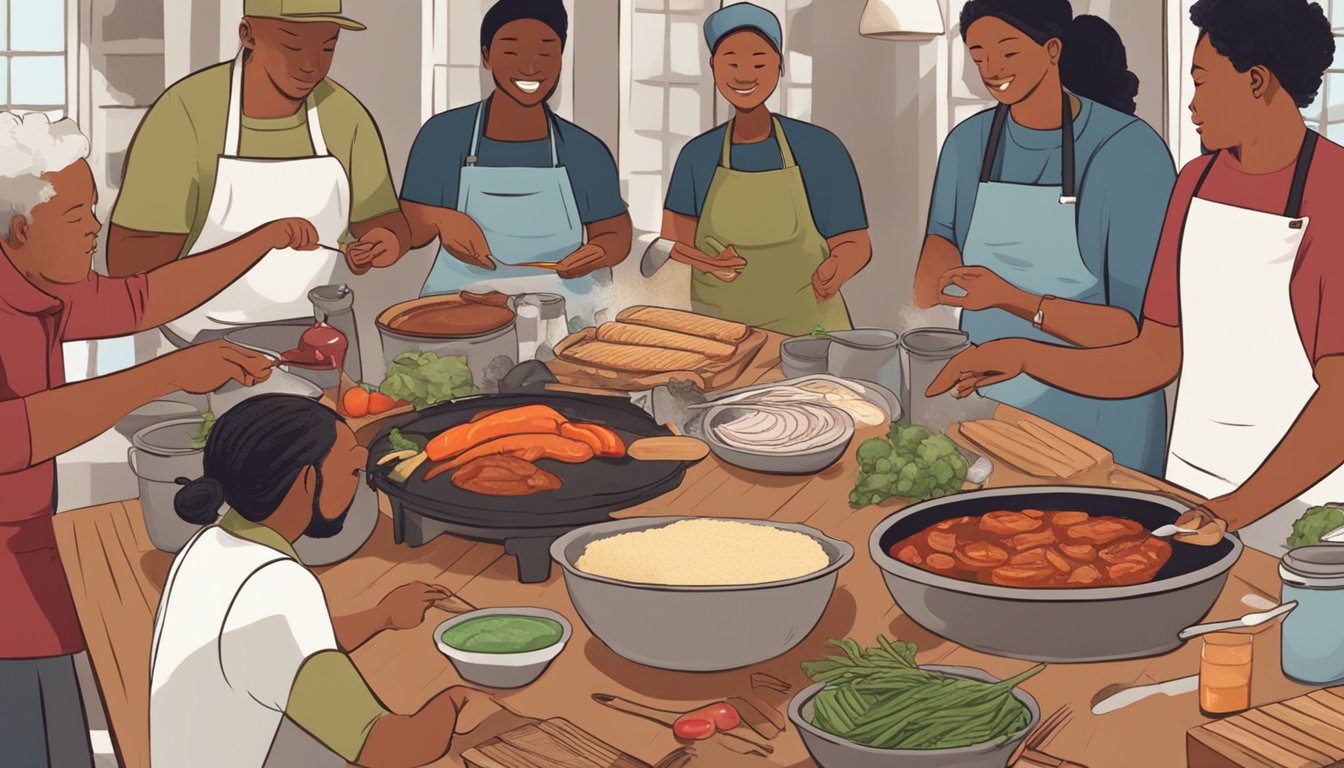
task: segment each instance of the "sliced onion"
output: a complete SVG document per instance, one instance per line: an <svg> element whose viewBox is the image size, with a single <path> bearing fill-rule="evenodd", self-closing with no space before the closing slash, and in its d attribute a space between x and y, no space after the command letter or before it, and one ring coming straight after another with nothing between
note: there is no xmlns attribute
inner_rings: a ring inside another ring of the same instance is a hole
<svg viewBox="0 0 1344 768"><path fill-rule="evenodd" d="M727 445L738 449L766 453L796 453L834 444L848 438L854 422L848 413L836 407L816 402L801 401L788 403L748 405L738 402L735 406L749 412L726 423L714 426L714 435Z"/></svg>

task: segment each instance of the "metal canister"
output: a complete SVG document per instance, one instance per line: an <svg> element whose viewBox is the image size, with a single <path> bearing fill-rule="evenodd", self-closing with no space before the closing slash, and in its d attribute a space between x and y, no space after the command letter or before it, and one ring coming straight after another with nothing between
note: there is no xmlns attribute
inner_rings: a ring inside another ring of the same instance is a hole
<svg viewBox="0 0 1344 768"><path fill-rule="evenodd" d="M925 391L950 360L970 346L968 334L953 328L922 328L909 331L900 338L908 358L906 367L908 384L903 395L910 423L922 426L934 433L942 433L951 424L959 421L986 418L992 415L997 404L977 394L961 399L955 398L951 392L932 398L926 396Z"/></svg>
<svg viewBox="0 0 1344 768"><path fill-rule="evenodd" d="M344 284L318 286L309 292L309 298L313 305L315 319L327 323L345 335L348 345L344 366L345 371L352 381L358 382L363 380L362 369L356 319L353 308L354 300L354 291Z"/></svg>
<svg viewBox="0 0 1344 768"><path fill-rule="evenodd" d="M1280 576L1283 583L1281 602L1296 601L1298 605L1284 620L1282 628L1281 659L1283 673L1290 678L1313 685L1334 684L1344 680L1344 593L1344 546L1329 544L1293 549L1281 559Z"/></svg>

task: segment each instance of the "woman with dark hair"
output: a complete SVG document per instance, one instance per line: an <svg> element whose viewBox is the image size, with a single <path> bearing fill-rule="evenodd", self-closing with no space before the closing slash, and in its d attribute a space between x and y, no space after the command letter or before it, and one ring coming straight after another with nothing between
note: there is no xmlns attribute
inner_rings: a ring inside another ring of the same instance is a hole
<svg viewBox="0 0 1344 768"><path fill-rule="evenodd" d="M205 448L204 476L181 489L175 502L179 517L196 524L212 523L223 505L230 509L216 524L206 526L178 554L169 573L156 618L151 654L150 740L152 764L166 768L223 766L245 768L264 765L285 717L341 759L371 768L424 765L445 755L460 711L477 693L465 688L447 688L413 715L392 715L371 691L347 655L383 630L419 627L430 605L450 595L445 588L415 583L396 589L369 611L333 619L316 576L299 561L292 544L301 536L330 536L339 532L368 457L338 413L303 397L267 394L246 401L225 414L213 428Z"/></svg>
<svg viewBox="0 0 1344 768"><path fill-rule="evenodd" d="M1076 351L1017 339L987 344L952 361L931 389L970 390L1022 371L1056 386L1097 397L1120 398L1159 390L1180 376L1166 479L1212 501L1181 520L1215 542L1226 529L1238 530L1245 544L1274 554L1285 552L1295 521L1304 510L1344 500L1344 454L1337 436L1344 412L1344 265L1339 253L1344 233L1344 149L1307 128L1300 110L1314 102L1337 49L1331 25L1320 4L1306 0L1198 0L1189 11L1200 35L1193 53L1191 118L1210 153L1187 164L1175 184L1146 296L1142 331L1134 341L1104 349Z"/></svg>
<svg viewBox="0 0 1344 768"><path fill-rule="evenodd" d="M843 141L823 127L771 113L767 103L779 87L783 69L783 30L773 12L748 2L728 4L705 19L704 33L717 92L734 108L730 120L689 141L679 153L669 185L664 208L662 238L673 243L670 258L691 267L691 306L698 312L791 335L807 334L819 327L828 331L851 329L851 320L840 289L870 263L872 251L859 177Z"/></svg>
<svg viewBox="0 0 1344 768"><path fill-rule="evenodd" d="M1069 0L970 0L961 13L961 31L987 90L1000 104L959 124L948 136L939 160L926 238L916 274L915 301L921 307L945 305L961 308L961 325L974 344L1017 337L1070 346L1097 347L1123 343L1134 338L1166 204L1174 181L1174 166L1165 144L1147 124L1133 116L1139 80L1127 68L1124 46L1114 29L1099 17L1074 17ZM1162 391L1127 400L1098 400L1057 389L1024 374L985 388L983 395L1052 421L1110 449L1119 463L1149 473L1161 472L1166 436L1166 408Z"/></svg>
<svg viewBox="0 0 1344 768"><path fill-rule="evenodd" d="M569 20L562 0L500 0L486 12L479 35L483 65L493 76L495 90L484 101L436 115L423 126L411 150L401 196L414 242L423 246L438 236L443 246L422 288L421 296L454 292L462 289L560 293L567 297L569 314L591 324L596 311L606 308L612 268L627 257L632 243L632 227L611 152L599 138L551 112L547 102L558 87Z"/></svg>

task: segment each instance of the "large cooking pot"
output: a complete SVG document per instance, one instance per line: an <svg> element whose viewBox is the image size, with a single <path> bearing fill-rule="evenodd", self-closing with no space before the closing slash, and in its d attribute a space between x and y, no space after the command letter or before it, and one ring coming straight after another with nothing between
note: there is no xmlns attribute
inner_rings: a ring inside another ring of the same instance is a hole
<svg viewBox="0 0 1344 768"><path fill-rule="evenodd" d="M174 497L181 487L177 482L178 478L195 479L203 475L203 449L194 446L194 437L203 423L202 417L196 416L170 420L145 427L134 434L128 453L128 461L138 483L139 497L147 531L152 544L159 550L172 553L179 551L201 527L182 520L175 512Z"/></svg>
<svg viewBox="0 0 1344 768"><path fill-rule="evenodd" d="M518 363L519 341L515 311L510 307L468 302L455 293L421 298L388 307L376 320L381 339L384 359L389 365L396 357L407 352L430 352L442 356L465 356L477 393L498 391L498 380Z"/></svg>
<svg viewBox="0 0 1344 768"><path fill-rule="evenodd" d="M938 575L901 562L889 554L892 545L943 520L1004 510L1078 511L1135 520L1150 530L1175 521L1189 507L1153 494L1112 489L1065 487L1018 487L970 492L914 505L883 520L870 536L870 554L883 573L887 587L903 612L920 625L951 642L995 655L1045 662L1092 662L1160 655L1179 646L1178 632L1201 621L1217 599L1244 545L1230 533L1216 546L1203 547L1172 541L1172 556L1150 583L1127 586L1073 589L1031 589L975 583Z"/></svg>

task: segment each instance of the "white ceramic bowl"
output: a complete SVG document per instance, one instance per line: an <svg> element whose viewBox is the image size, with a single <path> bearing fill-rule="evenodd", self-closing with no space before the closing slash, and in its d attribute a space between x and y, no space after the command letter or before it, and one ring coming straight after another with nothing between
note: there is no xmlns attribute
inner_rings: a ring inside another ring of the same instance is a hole
<svg viewBox="0 0 1344 768"><path fill-rule="evenodd" d="M433 637L436 646L449 660L462 678L469 682L495 689L521 688L537 680L563 650L572 634L572 627L569 621L559 613L545 609L521 607L501 607L472 611L444 621L435 629ZM470 620L489 616L516 616L549 619L558 623L562 629L562 635L556 643L538 650L520 653L486 653L462 651L445 644L441 639L446 630Z"/></svg>

